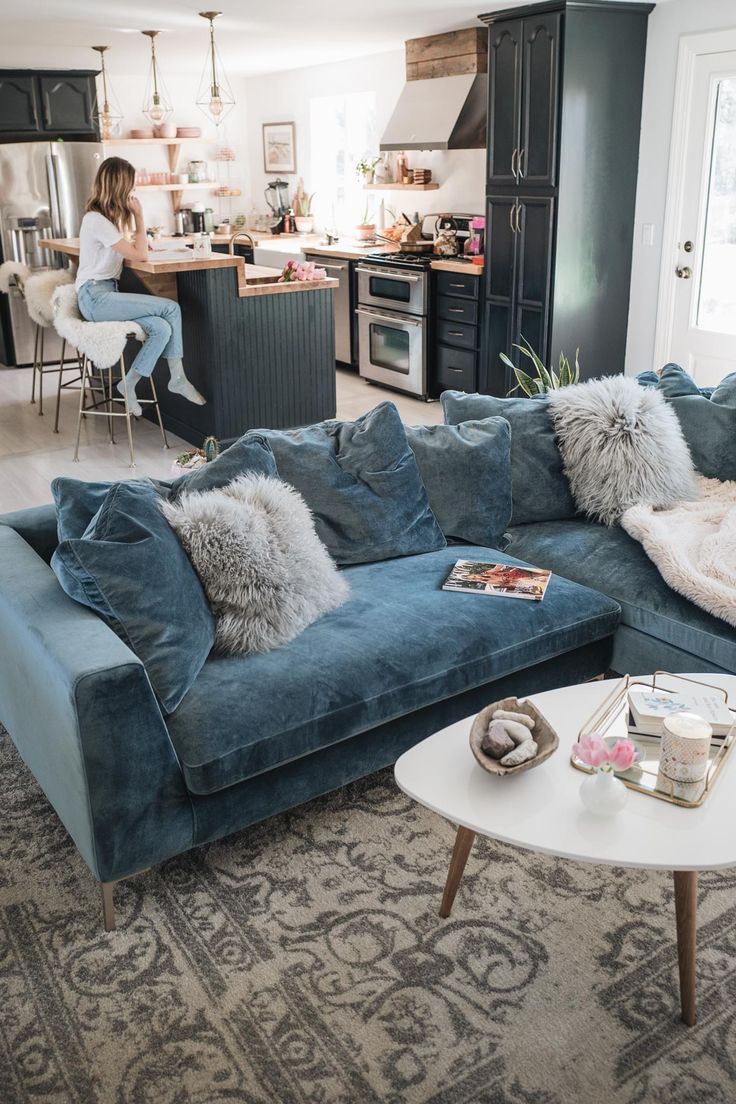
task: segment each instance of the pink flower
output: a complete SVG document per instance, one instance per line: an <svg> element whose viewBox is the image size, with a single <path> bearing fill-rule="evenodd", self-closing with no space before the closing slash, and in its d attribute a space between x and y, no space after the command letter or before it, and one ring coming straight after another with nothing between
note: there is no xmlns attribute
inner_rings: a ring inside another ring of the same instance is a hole
<svg viewBox="0 0 736 1104"><path fill-rule="evenodd" d="M636 746L630 739L619 739L609 753L609 762L614 771L622 772L627 770L633 765L636 760L637 751Z"/></svg>
<svg viewBox="0 0 736 1104"><path fill-rule="evenodd" d="M609 749L602 737L597 733L591 733L575 744L573 750L577 758L590 767L597 769L608 763L609 755Z"/></svg>

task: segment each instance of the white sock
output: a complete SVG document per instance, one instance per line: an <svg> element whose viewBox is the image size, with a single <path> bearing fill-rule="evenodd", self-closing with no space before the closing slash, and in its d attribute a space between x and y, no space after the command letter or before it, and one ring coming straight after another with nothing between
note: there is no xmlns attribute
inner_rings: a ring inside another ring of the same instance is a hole
<svg viewBox="0 0 736 1104"><path fill-rule="evenodd" d="M121 396L127 395L128 409L134 416L139 417L142 415L142 409L140 404L137 400L135 388L139 380L142 378L136 370L132 369L126 373L125 380L120 379L116 389Z"/></svg>
<svg viewBox="0 0 736 1104"><path fill-rule="evenodd" d="M183 362L181 358L167 358L170 374L170 380L168 386L169 391L180 395L196 405L204 405L206 400L189 381L184 372Z"/></svg>

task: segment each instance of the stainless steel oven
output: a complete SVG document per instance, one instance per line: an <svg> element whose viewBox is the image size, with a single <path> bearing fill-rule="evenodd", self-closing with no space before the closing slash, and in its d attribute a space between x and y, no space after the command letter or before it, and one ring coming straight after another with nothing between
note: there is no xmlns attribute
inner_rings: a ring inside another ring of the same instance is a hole
<svg viewBox="0 0 736 1104"><path fill-rule="evenodd" d="M427 294L428 282L423 271L406 271L396 267L361 263L357 266L358 280L358 302L363 305L396 310L404 314L427 315Z"/></svg>
<svg viewBox="0 0 736 1104"><path fill-rule="evenodd" d="M427 329L428 269L419 260L413 263L384 256L357 266L359 373L363 378L424 398L427 394Z"/></svg>
<svg viewBox="0 0 736 1104"><path fill-rule="evenodd" d="M361 377L422 397L426 396L426 317L406 315L395 312L386 313L376 308L360 304L357 309L359 324L359 370Z"/></svg>

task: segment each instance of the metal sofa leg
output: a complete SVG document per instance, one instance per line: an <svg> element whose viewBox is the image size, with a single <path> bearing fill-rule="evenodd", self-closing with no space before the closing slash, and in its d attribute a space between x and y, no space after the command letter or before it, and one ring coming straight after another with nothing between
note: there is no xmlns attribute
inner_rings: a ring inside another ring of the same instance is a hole
<svg viewBox="0 0 736 1104"><path fill-rule="evenodd" d="M116 930L113 894L115 882L100 882L104 928L107 933Z"/></svg>

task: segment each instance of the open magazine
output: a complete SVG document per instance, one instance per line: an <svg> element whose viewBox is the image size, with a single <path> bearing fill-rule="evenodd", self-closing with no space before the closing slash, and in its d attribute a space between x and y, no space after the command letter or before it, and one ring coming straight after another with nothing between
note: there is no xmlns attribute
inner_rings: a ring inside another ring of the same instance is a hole
<svg viewBox="0 0 736 1104"><path fill-rule="evenodd" d="M470 593L480 593L542 602L551 574L549 570L526 568L505 564L486 563L467 560L458 560L443 583L442 590Z"/></svg>

